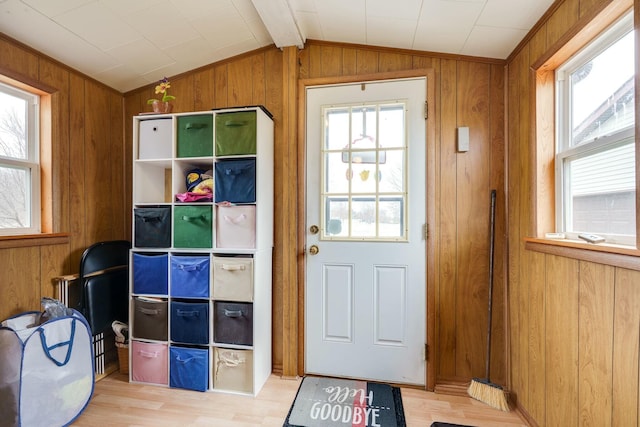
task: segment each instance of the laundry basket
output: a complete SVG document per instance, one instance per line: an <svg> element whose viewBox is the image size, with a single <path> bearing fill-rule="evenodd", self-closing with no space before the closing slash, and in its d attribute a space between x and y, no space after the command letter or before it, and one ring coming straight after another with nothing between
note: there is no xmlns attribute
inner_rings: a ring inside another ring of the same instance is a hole
<svg viewBox="0 0 640 427"><path fill-rule="evenodd" d="M71 310L71 315L57 317L40 324L40 312L28 312L7 319L0 324L0 422L4 427L55 427L68 425L76 419L89 402L93 392L94 382L94 363L91 330L86 320L77 310Z"/></svg>

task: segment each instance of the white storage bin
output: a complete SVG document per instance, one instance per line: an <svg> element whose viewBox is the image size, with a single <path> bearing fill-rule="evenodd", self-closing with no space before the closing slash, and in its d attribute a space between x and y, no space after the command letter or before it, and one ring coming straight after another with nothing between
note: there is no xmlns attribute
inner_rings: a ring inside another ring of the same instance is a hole
<svg viewBox="0 0 640 427"><path fill-rule="evenodd" d="M256 205L233 205L231 206L218 206L216 218L216 244L218 248L240 248L251 249L255 248L256 242Z"/></svg>
<svg viewBox="0 0 640 427"><path fill-rule="evenodd" d="M216 348L215 353L213 371L214 375L213 382L214 389L219 390L249 393L253 393L253 354L251 350L241 350L222 348Z"/></svg>
<svg viewBox="0 0 640 427"><path fill-rule="evenodd" d="M172 136L173 130L171 117L162 119L145 120L140 122L139 131L139 142L138 159L167 159L172 157Z"/></svg>
<svg viewBox="0 0 640 427"><path fill-rule="evenodd" d="M240 257L213 257L213 298L217 300L253 302L253 259Z"/></svg>

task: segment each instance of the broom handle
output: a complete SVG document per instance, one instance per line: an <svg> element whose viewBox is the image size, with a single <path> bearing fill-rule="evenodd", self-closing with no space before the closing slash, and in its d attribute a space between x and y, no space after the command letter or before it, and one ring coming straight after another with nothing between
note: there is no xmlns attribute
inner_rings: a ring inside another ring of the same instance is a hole
<svg viewBox="0 0 640 427"><path fill-rule="evenodd" d="M485 373L487 381L490 381L490 366L491 344L492 316L492 305L493 283L494 246L495 236L495 219L496 189L491 189L490 214L490 233L489 268L488 314L487 348Z"/></svg>

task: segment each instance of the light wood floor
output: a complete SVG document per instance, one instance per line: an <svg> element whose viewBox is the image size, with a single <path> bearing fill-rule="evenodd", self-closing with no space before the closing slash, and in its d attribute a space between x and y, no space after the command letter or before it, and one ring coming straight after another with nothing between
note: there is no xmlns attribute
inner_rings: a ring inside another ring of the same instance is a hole
<svg viewBox="0 0 640 427"><path fill-rule="evenodd" d="M271 376L257 397L251 397L211 392L206 393L129 383L126 375L115 373L96 383L93 397L89 405L72 426L77 427L135 426L176 427L198 426L215 427L235 427L282 426L301 380L282 379L275 375ZM471 398L438 394L410 388L402 388L403 404L408 427L429 426L435 421L463 424L480 427L511 427L528 425L514 412L501 412Z"/></svg>

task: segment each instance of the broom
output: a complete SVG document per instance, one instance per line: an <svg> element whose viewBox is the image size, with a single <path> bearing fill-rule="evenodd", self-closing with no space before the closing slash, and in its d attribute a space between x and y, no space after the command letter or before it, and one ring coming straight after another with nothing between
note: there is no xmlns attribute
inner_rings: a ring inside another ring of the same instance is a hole
<svg viewBox="0 0 640 427"><path fill-rule="evenodd" d="M492 308L493 276L494 251L495 229L495 213L496 191L494 188L491 192L490 221L490 241L489 262L488 325L486 359L486 369L485 367L486 378L473 378L468 388L468 395L497 409L504 411L509 411L509 406L503 389L500 385L491 383L489 378L490 368L491 340Z"/></svg>

